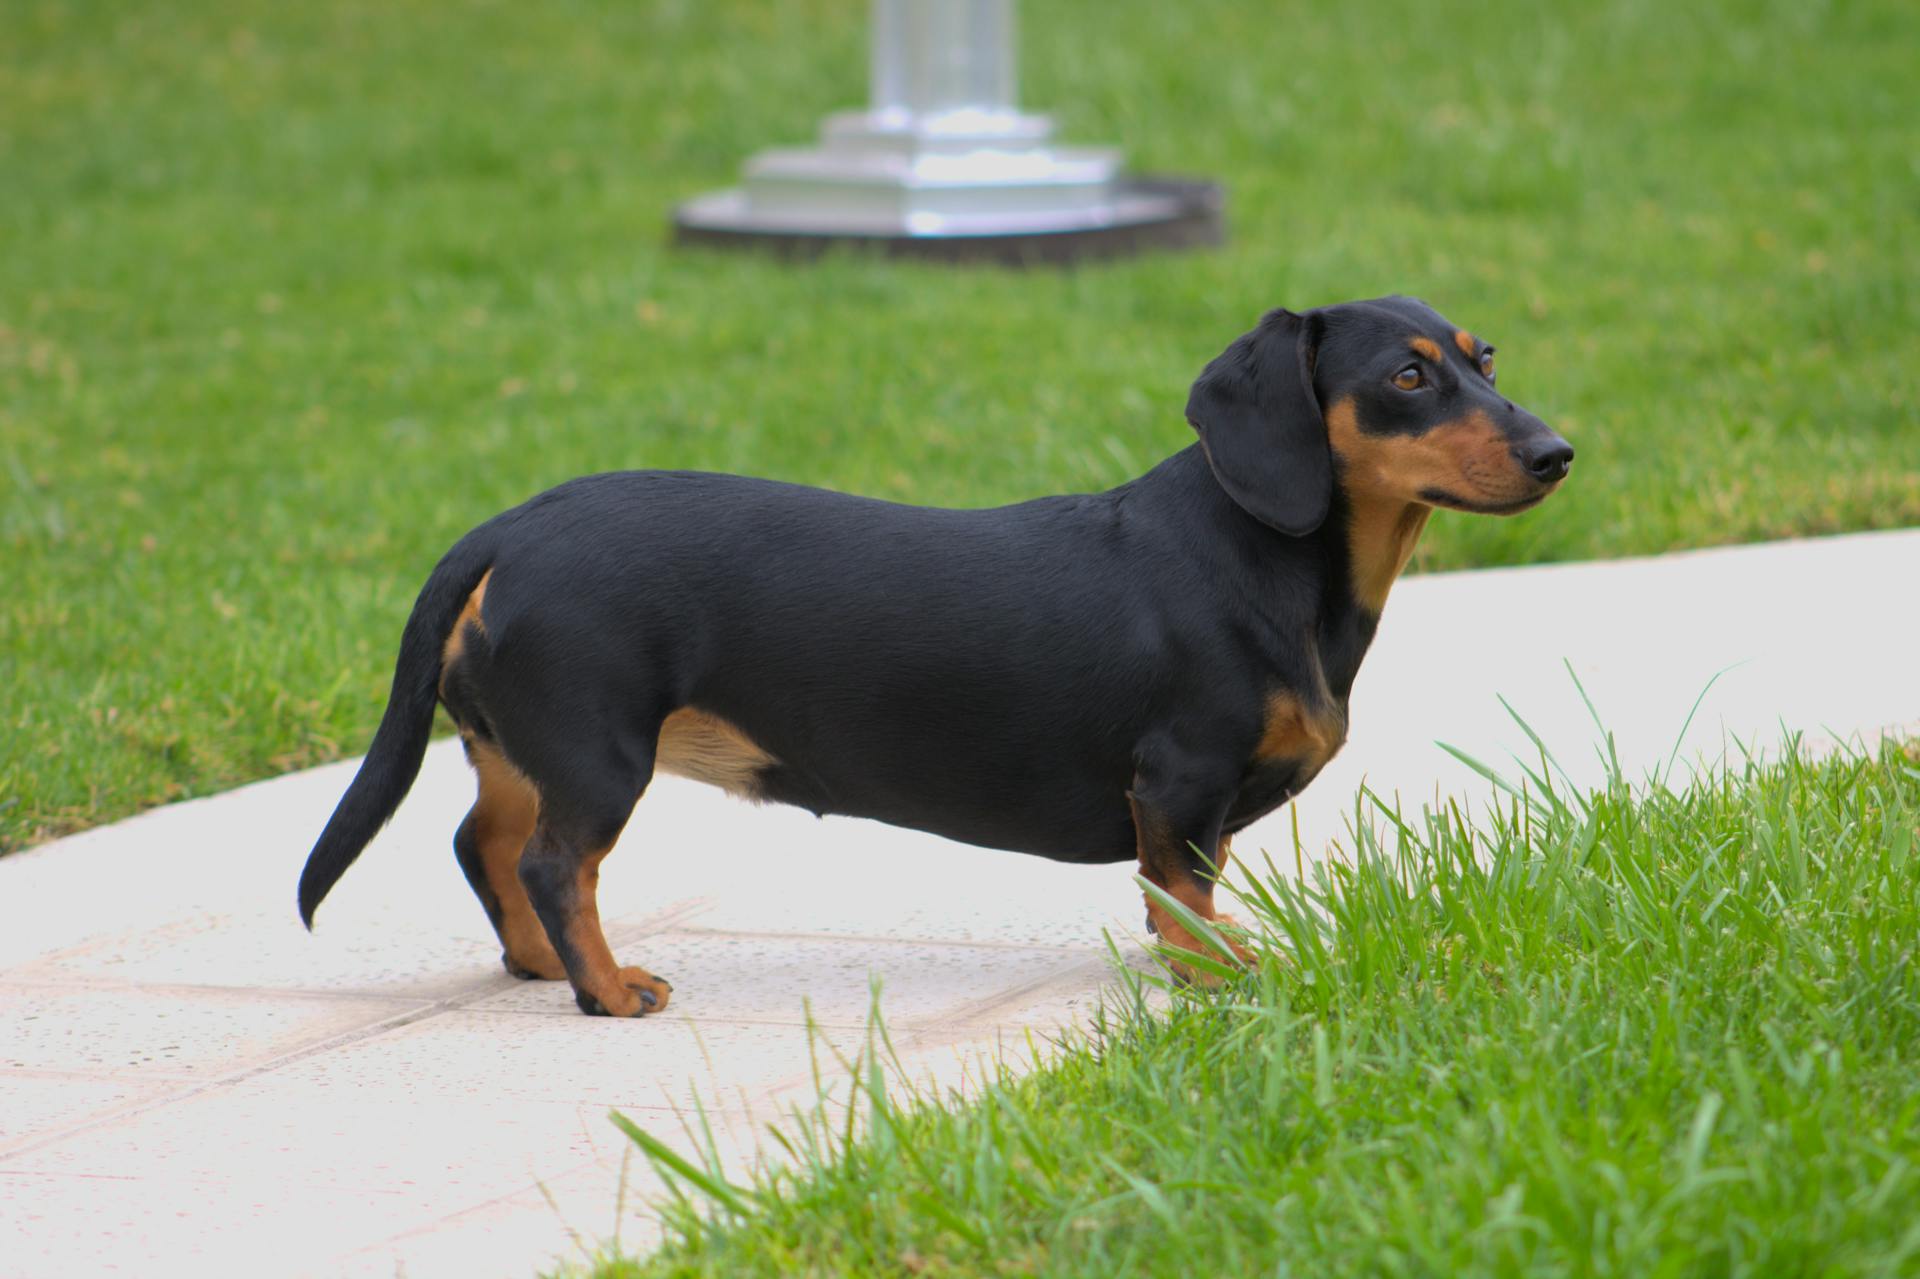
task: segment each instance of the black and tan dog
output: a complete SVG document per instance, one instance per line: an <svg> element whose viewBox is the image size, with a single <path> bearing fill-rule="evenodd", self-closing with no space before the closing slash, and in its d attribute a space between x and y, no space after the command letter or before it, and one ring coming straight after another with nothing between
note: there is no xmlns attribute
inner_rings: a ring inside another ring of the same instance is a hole
<svg viewBox="0 0 1920 1279"><path fill-rule="evenodd" d="M1044 498L990 511L917 508L759 479L681 472L615 472L571 481L481 525L454 545L431 574L404 629L389 705L365 761L311 853L298 890L305 921L406 794L421 762L438 702L451 712L478 776L478 798L454 838L459 861L520 977L568 978L583 1011L628 1017L665 1007L671 987L647 971L615 963L595 906L598 869L657 768L699 779L751 798L870 818L990 847L1091 864L1137 859L1143 876L1204 919L1215 918L1210 871L1231 835L1300 792L1344 743L1349 692L1389 592L1434 507L1503 515L1536 505L1567 475L1572 447L1496 390L1491 347L1413 299L1390 298L1266 316L1200 374L1186 408L1200 441L1111 492ZM1168 942L1201 948L1173 915L1149 901L1149 920Z"/></svg>

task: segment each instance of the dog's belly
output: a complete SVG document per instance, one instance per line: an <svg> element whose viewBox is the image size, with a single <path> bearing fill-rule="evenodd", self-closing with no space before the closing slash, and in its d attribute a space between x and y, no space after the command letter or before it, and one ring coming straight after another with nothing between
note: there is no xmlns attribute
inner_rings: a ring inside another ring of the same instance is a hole
<svg viewBox="0 0 1920 1279"><path fill-rule="evenodd" d="M1032 779L990 794L950 795L938 788L907 798L891 787L882 790L850 781L832 790L802 769L776 764L761 771L754 797L804 808L817 814L860 817L933 834L977 846L1035 855L1058 861L1099 864L1129 861L1137 856L1136 836L1123 788L1052 778L1037 786ZM1225 834L1235 833L1286 804L1312 780L1313 773L1296 762L1255 769L1243 782L1222 824Z"/></svg>
<svg viewBox="0 0 1920 1279"><path fill-rule="evenodd" d="M865 735L839 735L815 719L808 737L836 742L835 748L820 753L770 749L739 723L704 710L687 707L669 716L660 733L656 762L660 770L700 780L746 798L795 806L820 815L853 816L926 832L973 845L1085 864L1130 861L1138 852L1128 794L1131 754L1074 758L1024 742L1004 724L998 732L935 733L901 722L867 721L884 745L877 749ZM1317 757L1270 757L1247 768L1223 819L1222 830L1231 835L1279 808L1309 785L1325 761ZM1007 749L966 749L961 741L1004 743Z"/></svg>
<svg viewBox="0 0 1920 1279"><path fill-rule="evenodd" d="M867 818L977 846L1082 863L1111 863L1134 859L1137 850L1124 785L1105 786L1104 779L1071 776L1063 769L1040 775L991 777L972 770L974 785L959 785L953 775L910 778L884 773L822 776L818 770L777 762L760 771L757 798L802 807L817 814Z"/></svg>

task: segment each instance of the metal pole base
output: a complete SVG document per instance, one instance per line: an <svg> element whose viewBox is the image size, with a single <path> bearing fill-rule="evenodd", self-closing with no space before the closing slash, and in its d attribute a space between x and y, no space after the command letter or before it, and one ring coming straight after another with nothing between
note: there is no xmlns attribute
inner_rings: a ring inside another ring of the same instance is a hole
<svg viewBox="0 0 1920 1279"><path fill-rule="evenodd" d="M1113 179L1101 208L1044 228L994 225L986 218L970 228L960 219L943 219L936 229L841 229L830 220L756 207L741 189L713 193L682 204L673 214L674 242L681 245L757 250L788 259L810 259L840 247L894 257L953 262L985 262L1013 266L1040 266L1128 256L1147 251L1188 249L1218 245L1225 239L1219 184L1200 179L1136 175Z"/></svg>

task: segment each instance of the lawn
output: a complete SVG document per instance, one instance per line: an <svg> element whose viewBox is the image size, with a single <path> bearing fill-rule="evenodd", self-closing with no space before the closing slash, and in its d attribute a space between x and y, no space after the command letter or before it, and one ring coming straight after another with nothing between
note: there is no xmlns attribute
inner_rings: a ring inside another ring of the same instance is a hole
<svg viewBox="0 0 1920 1279"><path fill-rule="evenodd" d="M753 147L805 138L818 115L864 97L863 25L846 2L554 4L188 0L160 7L19 0L0 30L0 850L362 748L379 714L397 633L420 579L452 537L496 510L576 472L638 466L730 468L930 503L985 504L1118 482L1191 440L1180 410L1192 374L1266 307L1410 291L1500 344L1504 388L1564 431L1581 452L1569 489L1540 513L1508 521L1437 518L1417 568L1598 556L1920 521L1920 301L1911 51L1920 26L1906 3L1514 4L1179 5L1061 0L1025 5L1023 99L1056 111L1069 138L1124 141L1140 168L1218 175L1230 185L1231 243L1223 250L1040 275L832 260L803 268L665 247L671 204L728 181Z"/></svg>
<svg viewBox="0 0 1920 1279"><path fill-rule="evenodd" d="M850 1275L1597 1276L1913 1276L1920 1259L1920 749L1742 767L1634 797L1621 782L1585 798L1531 784L1486 812L1414 819L1305 881L1274 874L1241 914L1267 933L1265 961L1237 987L1153 1015L1123 994L1094 1034L1041 1073L1003 1079L967 1104L905 1106L882 1090L868 1094L868 1139L848 1144L834 1121L788 1128L797 1157L753 1185L705 1192L684 1177L662 1253L599 1265L594 1279Z"/></svg>

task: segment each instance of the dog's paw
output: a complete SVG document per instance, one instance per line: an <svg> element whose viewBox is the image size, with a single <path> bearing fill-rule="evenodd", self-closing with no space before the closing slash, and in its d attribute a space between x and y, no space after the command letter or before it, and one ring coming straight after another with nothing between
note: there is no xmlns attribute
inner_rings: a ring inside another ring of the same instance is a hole
<svg viewBox="0 0 1920 1279"><path fill-rule="evenodd" d="M671 983L640 967L625 967L620 970L620 978L623 984L637 993L646 1013L658 1012L666 1008L673 990Z"/></svg>
<svg viewBox="0 0 1920 1279"><path fill-rule="evenodd" d="M1176 924L1164 928L1155 925L1150 911L1149 930L1161 939L1157 948L1177 985L1212 989L1220 986L1227 979L1214 972L1195 968L1182 961L1167 948L1192 951L1244 972L1253 969L1259 962L1257 954L1245 946L1228 930L1243 931L1243 926L1232 915L1220 914L1211 921L1228 948L1228 953L1222 954L1210 943L1202 940Z"/></svg>
<svg viewBox="0 0 1920 1279"><path fill-rule="evenodd" d="M637 1017L658 1013L667 1007L673 990L669 983L638 967L626 967L619 970L620 991L610 999L603 999L590 992L576 990L576 1003L585 1014L598 1016Z"/></svg>

